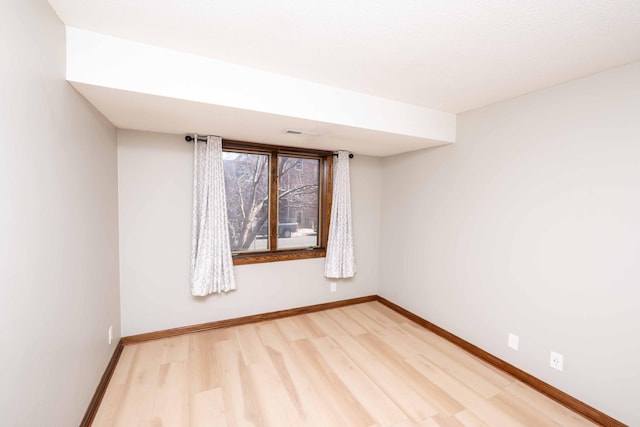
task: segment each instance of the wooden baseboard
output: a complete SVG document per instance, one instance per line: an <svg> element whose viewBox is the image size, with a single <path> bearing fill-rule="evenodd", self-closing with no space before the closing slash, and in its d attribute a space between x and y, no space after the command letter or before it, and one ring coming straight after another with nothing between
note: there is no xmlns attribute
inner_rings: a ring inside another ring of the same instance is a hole
<svg viewBox="0 0 640 427"><path fill-rule="evenodd" d="M128 345L186 334L252 323L271 320L319 311L377 300L377 295L368 296L307 306L248 316L182 327L123 337L122 340L123 345Z"/></svg>
<svg viewBox="0 0 640 427"><path fill-rule="evenodd" d="M98 385L81 422L79 427L87 427L91 426L105 393L110 380L116 367L124 347L121 340L119 340L113 354Z"/></svg>
<svg viewBox="0 0 640 427"><path fill-rule="evenodd" d="M507 373L536 390L566 407L600 425L608 427L625 427L626 425L602 412L539 379L491 354L461 338L411 312L380 296L376 296L376 300L412 321L439 336L458 346L469 353L497 368Z"/></svg>
<svg viewBox="0 0 640 427"><path fill-rule="evenodd" d="M271 320L335 308L372 301L377 301L419 325L458 346L462 349L508 374L573 411L600 425L607 427L626 427L626 425L615 419L499 358L390 301L377 295L363 297L284 310L255 315L212 322L123 337L119 342L91 401L80 426L89 427L95 416L114 370L123 350L124 346L159 339L197 332Z"/></svg>

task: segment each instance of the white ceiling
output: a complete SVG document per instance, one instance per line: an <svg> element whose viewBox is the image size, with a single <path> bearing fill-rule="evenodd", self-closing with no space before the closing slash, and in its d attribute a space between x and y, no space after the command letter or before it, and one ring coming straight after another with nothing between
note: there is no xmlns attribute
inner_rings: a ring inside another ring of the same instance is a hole
<svg viewBox="0 0 640 427"><path fill-rule="evenodd" d="M640 59L640 1L634 0L327 0L320 1L272 0L49 0L64 23L69 26L208 57L393 100L453 113L466 111Z"/></svg>

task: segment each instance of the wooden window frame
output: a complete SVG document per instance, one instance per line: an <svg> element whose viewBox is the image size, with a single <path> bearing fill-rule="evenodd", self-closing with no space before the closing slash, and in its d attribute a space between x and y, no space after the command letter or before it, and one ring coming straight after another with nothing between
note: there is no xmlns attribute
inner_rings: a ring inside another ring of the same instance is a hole
<svg viewBox="0 0 640 427"><path fill-rule="evenodd" d="M333 152L327 151L230 140L223 140L222 145L223 151L249 151L258 154L269 154L271 159L269 170L269 216L268 222L269 250L262 251L240 252L233 253L233 265L241 265L325 257L328 237L332 198L333 172ZM312 248L276 249L278 236L278 194L277 175L278 155L307 156L320 159L319 172L319 209L318 246Z"/></svg>

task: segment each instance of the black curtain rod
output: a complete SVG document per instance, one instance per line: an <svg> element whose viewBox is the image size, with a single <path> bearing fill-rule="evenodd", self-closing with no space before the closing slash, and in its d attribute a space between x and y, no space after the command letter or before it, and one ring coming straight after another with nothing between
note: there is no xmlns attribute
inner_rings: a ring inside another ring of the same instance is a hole
<svg viewBox="0 0 640 427"><path fill-rule="evenodd" d="M189 142L193 142L195 140L193 136L189 135L186 135L185 137L185 141ZM207 137L205 136L198 136L198 141L206 142L207 141Z"/></svg>
<svg viewBox="0 0 640 427"><path fill-rule="evenodd" d="M186 135L185 137L185 141L189 142L193 142L195 139L194 137L190 135ZM207 137L205 136L198 136L198 141L205 142L207 141ZM354 154L353 153L349 153L349 157L350 159L354 158ZM333 152L334 156L337 156L338 154L337 152Z"/></svg>
<svg viewBox="0 0 640 427"><path fill-rule="evenodd" d="M354 158L354 154L353 153L349 153L349 157L350 159ZM333 153L334 156L338 156L338 153L336 152Z"/></svg>

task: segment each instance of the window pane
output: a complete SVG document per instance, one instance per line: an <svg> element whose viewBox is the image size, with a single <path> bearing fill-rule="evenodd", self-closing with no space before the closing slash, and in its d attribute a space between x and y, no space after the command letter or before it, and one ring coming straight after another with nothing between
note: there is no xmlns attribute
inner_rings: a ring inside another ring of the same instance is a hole
<svg viewBox="0 0 640 427"><path fill-rule="evenodd" d="M225 180L225 186L231 250L235 252L267 250L269 246L268 232L269 162L269 155L224 151L223 157Z"/></svg>
<svg viewBox="0 0 640 427"><path fill-rule="evenodd" d="M318 247L319 193L319 172L320 160L314 159L285 156L279 156L278 161L278 249L299 248Z"/></svg>

